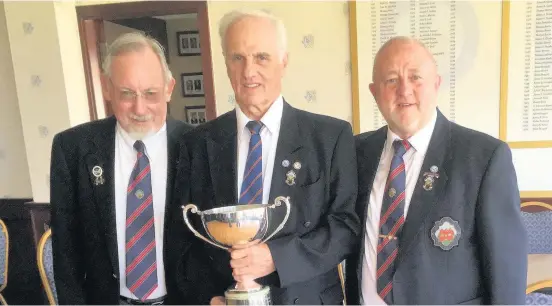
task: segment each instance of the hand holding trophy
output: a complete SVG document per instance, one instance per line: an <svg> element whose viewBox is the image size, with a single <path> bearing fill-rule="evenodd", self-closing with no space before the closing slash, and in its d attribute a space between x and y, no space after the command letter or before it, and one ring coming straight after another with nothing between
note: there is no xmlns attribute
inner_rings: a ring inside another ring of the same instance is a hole
<svg viewBox="0 0 552 306"><path fill-rule="evenodd" d="M287 221L290 213L290 206L289 197L280 196L276 198L274 204L255 204L226 206L200 212L195 204L189 204L183 207L183 215L185 223L195 236L215 246L225 250L229 250L234 246L247 243L262 238L262 242L266 242L282 229ZM268 286L262 286L258 284L253 280L239 282L234 286L225 291L226 304L231 305L266 305L271 304L270 294L270 290ZM286 205L286 213L284 218L277 228L269 235L265 239L269 226L269 208L273 209L281 205L283 201ZM191 224L188 218L187 214L190 209L192 213L198 214L201 218L203 226L210 239L207 238L198 232Z"/></svg>

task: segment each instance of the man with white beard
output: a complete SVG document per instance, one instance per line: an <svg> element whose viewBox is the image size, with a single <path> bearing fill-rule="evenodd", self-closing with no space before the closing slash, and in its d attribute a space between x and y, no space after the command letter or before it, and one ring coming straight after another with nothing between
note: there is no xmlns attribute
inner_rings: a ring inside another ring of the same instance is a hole
<svg viewBox="0 0 552 306"><path fill-rule="evenodd" d="M73 127L56 135L53 141L51 162L50 187L52 211L51 220L55 282L59 304L141 304L162 304L181 299L176 297L176 285L165 271L175 269L163 263L168 261L164 251L164 229L171 220L165 220L165 211L171 209L177 140L192 127L181 122L167 118L167 109L175 83L166 61L162 46L156 41L137 32L120 36L110 47L103 66L102 86L106 100L110 101L114 116Z"/></svg>

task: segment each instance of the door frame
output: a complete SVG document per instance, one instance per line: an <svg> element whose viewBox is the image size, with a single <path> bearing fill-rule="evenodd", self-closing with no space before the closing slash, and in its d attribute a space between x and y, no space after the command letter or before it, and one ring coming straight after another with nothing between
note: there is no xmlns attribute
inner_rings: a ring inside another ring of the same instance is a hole
<svg viewBox="0 0 552 306"><path fill-rule="evenodd" d="M207 5L207 1L142 1L138 2L132 2L77 6L76 11L78 20L88 97L89 104L90 120L98 120L97 103L101 101L105 108L106 116L112 115L110 104L103 97L101 85L101 60L106 44L103 29L103 21L117 19L167 15L196 13L197 17L200 42L204 89L205 95L205 108L207 120L216 119L216 111L210 37Z"/></svg>

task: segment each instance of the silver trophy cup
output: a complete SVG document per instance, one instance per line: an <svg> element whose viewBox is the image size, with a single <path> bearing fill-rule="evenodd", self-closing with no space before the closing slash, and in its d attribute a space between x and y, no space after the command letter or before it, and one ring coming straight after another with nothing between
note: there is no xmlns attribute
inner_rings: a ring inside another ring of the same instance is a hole
<svg viewBox="0 0 552 306"><path fill-rule="evenodd" d="M289 197L280 196L276 198L274 204L255 204L226 206L200 212L195 204L189 204L182 207L184 220L189 229L193 232L195 236L221 249L228 250L235 245L244 244L260 238L262 242L266 242L283 228L290 214L290 206ZM272 304L270 296L270 290L268 286L262 286L253 281L248 282L238 283L225 291L225 297L227 305L267 305ZM277 228L265 238L267 234L270 216L269 215L269 210L281 206L282 202L286 204L286 213L284 218ZM188 210L200 216L204 228L210 239L207 238L198 232L191 224L188 218Z"/></svg>

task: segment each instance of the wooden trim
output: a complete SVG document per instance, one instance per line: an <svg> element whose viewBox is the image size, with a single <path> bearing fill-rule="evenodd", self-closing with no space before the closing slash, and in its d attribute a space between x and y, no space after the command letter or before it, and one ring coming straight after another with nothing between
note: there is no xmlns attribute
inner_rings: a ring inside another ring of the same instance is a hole
<svg viewBox="0 0 552 306"><path fill-rule="evenodd" d="M197 8L198 27L200 39L202 68L203 72L203 83L205 96L204 98L205 102L206 120L212 120L217 117L215 93L212 60L210 35L207 2L200 2Z"/></svg>
<svg viewBox="0 0 552 306"><path fill-rule="evenodd" d="M101 63L98 57L100 50L101 37L103 36L103 26L100 20L89 20L79 19L79 31L81 39L81 46L83 57L83 63L85 74L85 82L86 80L90 120L98 120L97 104L99 100L103 102L107 112L107 105L103 98L101 82Z"/></svg>
<svg viewBox="0 0 552 306"><path fill-rule="evenodd" d="M513 149L517 149L538 148L552 148L552 141L521 141L517 142L507 142L508 145Z"/></svg>
<svg viewBox="0 0 552 306"><path fill-rule="evenodd" d="M521 191L520 194L522 199L529 198L552 198L552 191Z"/></svg>
<svg viewBox="0 0 552 306"><path fill-rule="evenodd" d="M509 35L510 21L510 0L504 0L502 4L502 19L501 42L501 66L500 89L499 119L499 139L507 142L507 115L508 87L509 49L510 39Z"/></svg>
<svg viewBox="0 0 552 306"><path fill-rule="evenodd" d="M350 48L351 76L351 86L352 108L352 116L353 134L360 134L360 122L359 79L358 47L357 17L356 0L348 1L349 9L349 26Z"/></svg>
<svg viewBox="0 0 552 306"><path fill-rule="evenodd" d="M76 11L79 18L84 19L101 19L105 20L122 19L163 15L193 13L197 13L198 7L206 3L203 1L141 1L137 2L129 2L102 4L77 6Z"/></svg>

